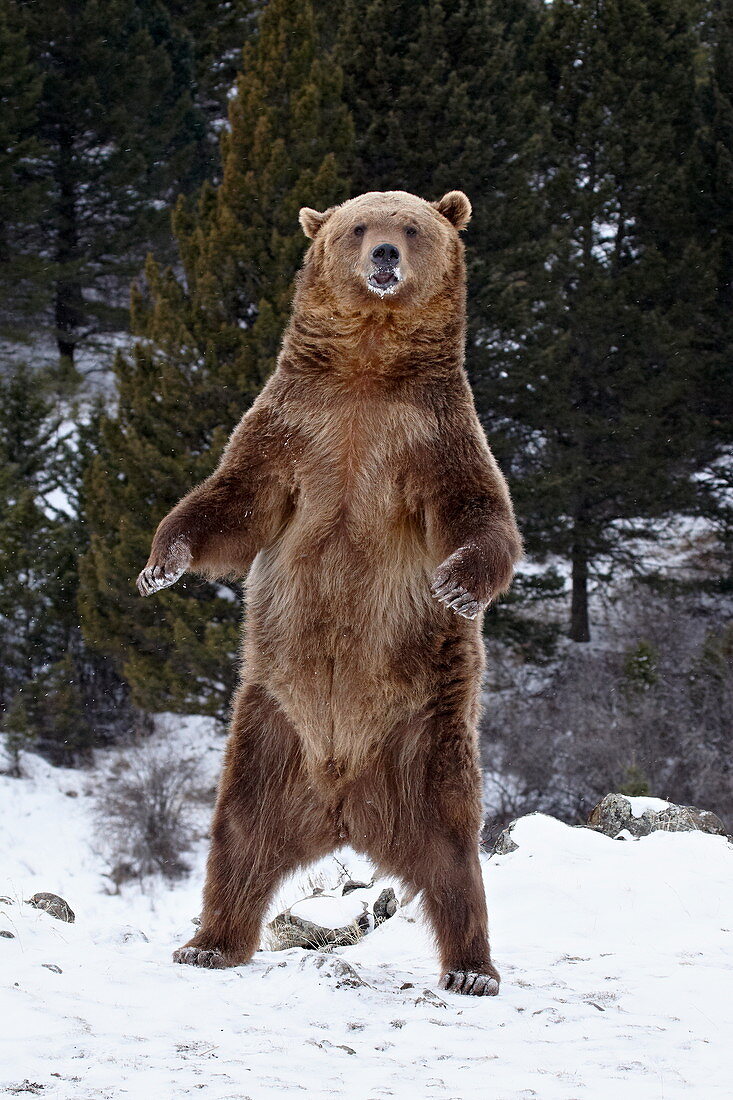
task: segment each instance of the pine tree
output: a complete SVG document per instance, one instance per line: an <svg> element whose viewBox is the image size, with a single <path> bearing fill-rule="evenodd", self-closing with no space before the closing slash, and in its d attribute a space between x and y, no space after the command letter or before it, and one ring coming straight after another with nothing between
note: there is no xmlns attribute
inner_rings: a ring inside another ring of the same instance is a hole
<svg viewBox="0 0 733 1100"><path fill-rule="evenodd" d="M0 727L9 735L11 747L16 753L21 735L24 746L36 745L39 730L22 706L32 685L38 684L65 652L73 625L73 568L68 515L52 506L52 494L61 487L61 471L58 463L60 418L54 414L52 403L26 367L20 365L0 380Z"/></svg>
<svg viewBox="0 0 733 1100"><path fill-rule="evenodd" d="M352 0L343 14L336 42L337 55L344 72L344 95L354 117L356 136L355 190L405 189L429 198L457 186L466 190L476 207L492 201L507 160L515 151L514 129L530 118L523 79L527 51L537 31L540 13L532 0L461 0L457 3L434 0L385 2L381 0ZM324 20L331 14L329 6L322 3Z"/></svg>
<svg viewBox="0 0 733 1100"><path fill-rule="evenodd" d="M39 0L32 4L13 4L41 78L37 107L40 153L34 169L46 196L35 244L45 261L48 296L60 358L72 366L77 346L99 331L124 328L124 288L140 267L147 249L160 238L166 222L160 206L199 181L206 160L204 122L191 103L189 88L193 81L193 58L186 38L174 27L162 4L149 0L88 0L83 5L73 0Z"/></svg>
<svg viewBox="0 0 733 1100"><path fill-rule="evenodd" d="M0 624L3 658L0 662L0 706L6 707L26 671L44 663L54 646L41 610L46 604L43 589L45 578L52 571L51 562L57 529L43 506L44 498L57 486L54 474L55 437L59 427L59 420L53 417L50 403L32 382L29 370L22 365L0 379L0 541Z"/></svg>
<svg viewBox="0 0 733 1100"><path fill-rule="evenodd" d="M40 151L35 135L38 102L41 89L40 74L32 59L17 7L11 0L0 0L0 161L0 291L2 295L2 335L16 340L23 336L24 321L37 304L33 299L33 291L39 279L39 266L29 246L28 236L41 207L42 191L32 178L32 166Z"/></svg>
<svg viewBox="0 0 733 1100"><path fill-rule="evenodd" d="M473 217L466 235L469 288L468 367L471 374L476 360L475 336L485 328L486 296L493 298L506 279L496 268L497 259L506 258L520 219L526 220L530 171L528 159L537 112L528 75L530 49L542 20L542 9L530 0L463 0L459 4L438 0L386 3L381 0L352 0L346 11L337 44L337 53L345 75L345 97L354 117L356 132L355 190L404 189L431 199L453 188L463 188L473 203Z"/></svg>
<svg viewBox="0 0 733 1100"><path fill-rule="evenodd" d="M546 111L535 175L540 216L514 253L523 260L519 308L486 353L483 381L496 428L512 456L516 499L530 551L565 556L572 569L571 637L578 642L589 639L588 587L590 572L622 562L633 568L632 536L652 532L649 521L691 505L691 476L705 453L703 416L689 394L701 391L708 366L699 341L711 293L705 246L697 240L694 191L696 135L700 126L695 23L691 6L680 0L661 6L649 0L555 0L539 40L534 68L540 75L537 94Z"/></svg>
<svg viewBox="0 0 733 1100"><path fill-rule="evenodd" d="M149 711L171 710L224 715L235 682L239 592L235 584L211 585L189 579L157 600L141 601L133 581L147 558L151 536L160 517L189 488L210 472L212 455L221 452L234 412L231 393L204 372L173 361L138 343L130 359L118 354L115 366L119 398L118 415L102 417L97 454L90 464L85 483L86 515L90 530L90 547L80 563L80 612L84 637L96 652L107 655L132 690L135 705Z"/></svg>
<svg viewBox="0 0 733 1100"><path fill-rule="evenodd" d="M731 349L733 345L733 0L715 0L704 5L705 80L703 86L703 124L700 136L699 199L700 237L710 242L711 263L715 279L715 291L705 328L708 371L702 380L703 388L694 397L706 420L715 456L725 455L724 461L711 461L706 475L697 481L700 511L716 521L729 551L733 542L733 470L727 457L733 438L733 371L731 367Z"/></svg>
<svg viewBox="0 0 733 1100"><path fill-rule="evenodd" d="M229 433L273 368L280 336L288 316L293 280L305 243L296 218L301 204L325 207L348 196L347 177L353 136L350 117L341 102L340 71L320 48L311 6L290 0L273 0L262 12L257 39L248 46L222 145L223 178L219 187L205 185L195 205L181 199L172 219L184 278L149 261L145 286L133 292L133 328L139 338L132 357L118 356L116 366L119 391L118 414L102 420L99 454L90 466L86 491L92 545L83 563L81 602L85 636L98 650L109 654L132 687L135 703L148 709L224 714L235 678L240 596L237 584L211 585L191 579L149 601L140 601L133 580L146 559L155 524L181 495L213 469Z"/></svg>
<svg viewBox="0 0 733 1100"><path fill-rule="evenodd" d="M192 96L195 107L206 121L206 147L208 152L206 178L218 178L220 173L219 136L227 117L228 96L241 69L243 48L256 29L256 0L230 0L223 4L218 0L165 0L165 7L177 30L185 33L188 48L193 58L195 80L192 86Z"/></svg>
<svg viewBox="0 0 733 1100"><path fill-rule="evenodd" d="M129 733L134 723L126 688L106 662L88 651L81 636L76 606L78 584L77 557L85 548L85 528L80 511L79 486L83 470L89 459L88 427L71 425L72 409L59 410L58 396L47 374L21 365L7 370L0 378L0 729L17 767L20 749L29 748L58 764L72 765L84 759L92 746L107 743Z"/></svg>
<svg viewBox="0 0 733 1100"><path fill-rule="evenodd" d="M294 275L306 243L297 221L298 209L304 202L323 207L347 197L354 128L342 101L342 78L338 66L321 51L311 4L274 0L262 12L257 40L245 49L243 71L230 107L229 128L222 138L223 179L215 193L205 187L195 212L181 199L173 223L186 273L191 308L208 340L216 339L218 359L237 364L238 373L259 388L273 368L280 336L288 315Z"/></svg>

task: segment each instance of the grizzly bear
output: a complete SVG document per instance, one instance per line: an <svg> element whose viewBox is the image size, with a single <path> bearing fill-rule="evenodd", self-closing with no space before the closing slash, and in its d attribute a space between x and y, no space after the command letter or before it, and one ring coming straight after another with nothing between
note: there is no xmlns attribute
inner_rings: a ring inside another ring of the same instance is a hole
<svg viewBox="0 0 733 1100"><path fill-rule="evenodd" d="M483 657L480 616L491 601L508 588L522 547L508 491L479 424L464 369L465 273L461 231L471 218L470 202L460 190L432 203L402 191L368 193L322 212L304 207L299 221L312 242L303 262L276 370L233 434L215 473L181 500L159 525L137 587L144 596L173 583L188 569L210 577L247 576L242 670L213 821L201 926L194 937L174 954L175 961L211 968L244 964L257 949L264 913L283 876L347 844L420 893L440 951L442 987L463 994L494 995L500 978L490 959L486 906L477 846L482 816L476 730Z"/></svg>

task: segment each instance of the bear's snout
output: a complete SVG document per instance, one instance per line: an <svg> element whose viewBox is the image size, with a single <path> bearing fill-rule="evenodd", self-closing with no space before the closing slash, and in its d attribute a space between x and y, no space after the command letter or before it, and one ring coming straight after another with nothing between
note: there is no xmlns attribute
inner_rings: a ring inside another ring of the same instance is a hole
<svg viewBox="0 0 733 1100"><path fill-rule="evenodd" d="M371 290L375 291L381 296L392 292L397 286L402 278L399 267L400 257L399 249L393 244L384 242L376 245L369 254L371 260L375 268L367 278L367 284Z"/></svg>
<svg viewBox="0 0 733 1100"><path fill-rule="evenodd" d="M372 249L371 258L374 263L380 266L389 266L394 267L399 263L400 255L398 248L394 245L390 243L381 243Z"/></svg>

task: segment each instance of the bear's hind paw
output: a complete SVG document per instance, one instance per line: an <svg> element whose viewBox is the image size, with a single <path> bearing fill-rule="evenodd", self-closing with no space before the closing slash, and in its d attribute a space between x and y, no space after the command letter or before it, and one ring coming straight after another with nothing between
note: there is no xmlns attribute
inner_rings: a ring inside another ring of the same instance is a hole
<svg viewBox="0 0 733 1100"><path fill-rule="evenodd" d="M499 982L497 978L490 974L467 971L449 971L442 976L439 984L441 989L455 993L474 996L496 996L499 991Z"/></svg>
<svg viewBox="0 0 733 1100"><path fill-rule="evenodd" d="M207 949L185 946L174 951L173 958L174 963L196 966L209 969L217 969L226 968L228 964L220 951L216 949Z"/></svg>

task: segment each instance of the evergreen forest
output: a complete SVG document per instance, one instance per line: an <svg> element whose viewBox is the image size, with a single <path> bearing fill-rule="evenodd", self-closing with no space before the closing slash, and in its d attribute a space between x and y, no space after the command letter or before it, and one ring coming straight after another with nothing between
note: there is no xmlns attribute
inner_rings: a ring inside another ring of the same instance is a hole
<svg viewBox="0 0 733 1100"><path fill-rule="evenodd" d="M210 715L224 724L236 680L243 601L239 582L212 583L191 576L150 600L141 600L134 586L158 522L182 495L212 471L233 428L273 371L306 239L297 222L301 205L322 209L367 190L405 189L433 201L452 188L466 191L475 211L465 236L469 280L466 367L481 421L512 493L527 552L512 590L484 619L488 661L482 739L489 806L498 822L537 808L575 822L608 790L663 796L731 815L733 800L733 0L189 0L0 0L0 731L11 771L29 749L60 765L85 766L96 748L144 739L158 713Z"/></svg>

